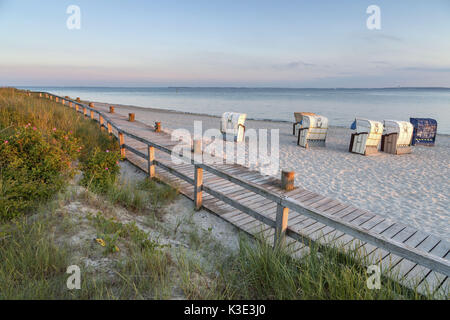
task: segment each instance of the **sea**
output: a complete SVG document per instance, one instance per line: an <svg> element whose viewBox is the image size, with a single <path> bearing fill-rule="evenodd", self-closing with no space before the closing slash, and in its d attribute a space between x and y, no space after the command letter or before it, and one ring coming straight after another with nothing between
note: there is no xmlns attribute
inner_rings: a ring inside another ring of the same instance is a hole
<svg viewBox="0 0 450 320"><path fill-rule="evenodd" d="M348 89L338 88L334 89L294 88L249 88L183 87L21 87L29 90L50 92L62 96L79 97L86 100L151 108L173 110L181 112L214 115L218 116L227 111L247 113L249 119L277 121L294 121L293 112L313 112L327 117L331 126L349 127L356 117L374 120L404 120L409 121L409 117L419 117L436 119L438 123L438 133L450 135L450 88L388 88Z"/></svg>

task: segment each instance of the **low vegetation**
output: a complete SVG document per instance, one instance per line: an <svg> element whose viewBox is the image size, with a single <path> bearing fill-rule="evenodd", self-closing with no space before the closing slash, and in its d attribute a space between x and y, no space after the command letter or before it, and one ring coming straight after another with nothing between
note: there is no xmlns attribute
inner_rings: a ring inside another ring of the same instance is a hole
<svg viewBox="0 0 450 320"><path fill-rule="evenodd" d="M166 299L175 298L200 299L429 299L403 287L383 277L381 290L369 290L366 285L367 275L362 259L356 252L344 255L337 249L319 250L313 247L302 258L294 259L289 248L281 247L274 250L265 239L251 239L243 234L238 235L240 244L234 250L215 237L212 226L202 227L198 222L198 214L192 210L176 211L170 207L180 201L174 188L146 178L132 179L121 176L117 141L99 129L95 123L56 103L34 97L30 97L15 89L0 89L0 232L0 299ZM67 268L70 264L81 267L82 281L80 290L67 290ZM168 213L179 218L168 220Z"/></svg>

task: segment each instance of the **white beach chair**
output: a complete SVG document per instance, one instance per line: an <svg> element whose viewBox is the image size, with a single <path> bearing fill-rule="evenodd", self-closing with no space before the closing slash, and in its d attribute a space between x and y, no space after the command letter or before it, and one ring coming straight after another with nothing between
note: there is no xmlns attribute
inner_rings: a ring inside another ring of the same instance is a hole
<svg viewBox="0 0 450 320"><path fill-rule="evenodd" d="M297 144L305 148L312 146L325 146L326 139L328 127L328 118L318 115L303 115L302 124L300 129L299 127Z"/></svg>
<svg viewBox="0 0 450 320"><path fill-rule="evenodd" d="M371 120L363 119L356 119L352 126L357 131L354 133L352 133L351 138L349 149L350 152L356 153L364 155L370 155L378 153L378 147L380 143L383 131L383 124L380 122Z"/></svg>
<svg viewBox="0 0 450 320"><path fill-rule="evenodd" d="M296 133L295 130L297 125L301 125L300 126L301 129L302 125L303 116L308 115L316 115L315 113L309 112L294 112L295 121L293 124L293 133L294 137Z"/></svg>
<svg viewBox="0 0 450 320"><path fill-rule="evenodd" d="M400 154L412 153L411 144L414 129L413 125L409 122L404 121L388 120L384 120L384 133L382 137L381 146L381 150L387 153L399 155Z"/></svg>
<svg viewBox="0 0 450 320"><path fill-rule="evenodd" d="M224 139L228 141L231 140L238 142L244 141L245 131L245 122L247 115L243 113L225 112L222 116L221 121L221 125L220 130L224 135Z"/></svg>

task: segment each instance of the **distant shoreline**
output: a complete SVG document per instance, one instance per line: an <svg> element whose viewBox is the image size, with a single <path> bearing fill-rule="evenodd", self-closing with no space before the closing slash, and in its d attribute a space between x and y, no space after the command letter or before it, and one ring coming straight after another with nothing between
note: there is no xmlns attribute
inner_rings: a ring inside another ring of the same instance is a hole
<svg viewBox="0 0 450 320"><path fill-rule="evenodd" d="M345 87L280 87L260 86L262 87L242 86L14 86L19 89L36 88L56 88L60 89L75 88L80 88L93 89L97 88L126 89L130 89L134 88L139 89L147 89L152 88L156 89L160 88L169 89L264 89L297 90L410 90L450 90L450 87L361 87L359 88Z"/></svg>

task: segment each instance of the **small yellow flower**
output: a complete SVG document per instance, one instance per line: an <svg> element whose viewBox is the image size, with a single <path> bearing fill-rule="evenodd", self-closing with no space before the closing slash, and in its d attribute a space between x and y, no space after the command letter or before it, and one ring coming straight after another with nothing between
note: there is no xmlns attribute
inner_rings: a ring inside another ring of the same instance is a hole
<svg viewBox="0 0 450 320"><path fill-rule="evenodd" d="M103 239L99 238L98 238L94 240L102 246L105 247L106 245L105 241Z"/></svg>
<svg viewBox="0 0 450 320"><path fill-rule="evenodd" d="M116 252L119 252L119 250L118 246L115 246L114 248Z"/></svg>

